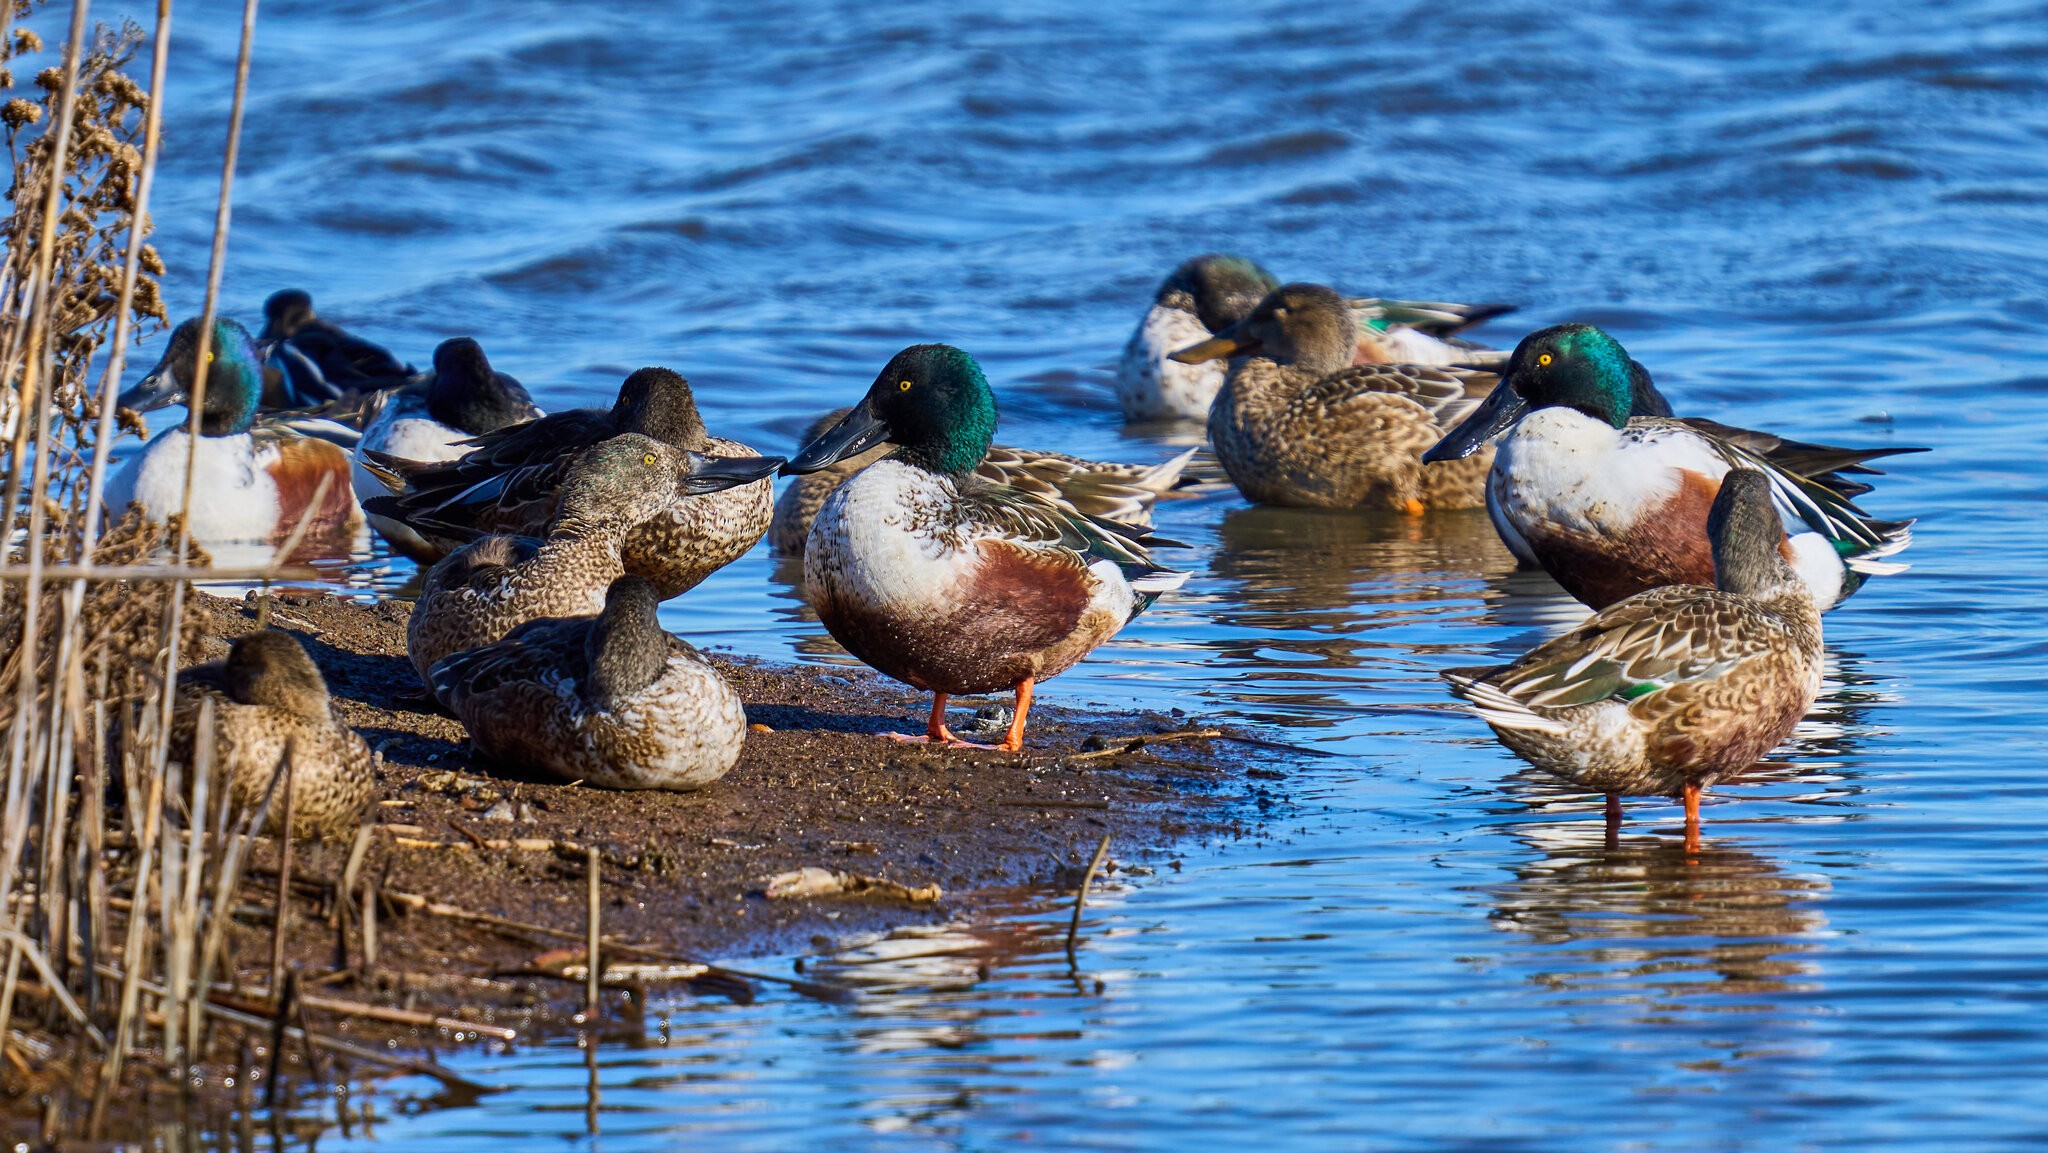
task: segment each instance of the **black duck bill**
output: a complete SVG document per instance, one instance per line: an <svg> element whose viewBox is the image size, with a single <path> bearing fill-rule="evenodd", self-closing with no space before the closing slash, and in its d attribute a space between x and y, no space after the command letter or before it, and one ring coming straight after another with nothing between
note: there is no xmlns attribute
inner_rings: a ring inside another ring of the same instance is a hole
<svg viewBox="0 0 2048 1153"><path fill-rule="evenodd" d="M116 400L117 407L129 409L138 413L145 413L184 403L186 399L185 389L177 383L167 356L137 383L119 394Z"/></svg>
<svg viewBox="0 0 2048 1153"><path fill-rule="evenodd" d="M708 495L771 477L784 463L784 458L772 456L720 458L691 453L687 475L681 486L689 495Z"/></svg>
<svg viewBox="0 0 2048 1153"><path fill-rule="evenodd" d="M784 475L800 475L821 470L890 440L891 430L886 420L877 415L871 397L864 399L838 422L799 451L783 468Z"/></svg>
<svg viewBox="0 0 2048 1153"><path fill-rule="evenodd" d="M1240 321L1213 335L1209 339L1170 354L1170 360L1186 364L1197 364L1228 357L1253 354L1260 350L1260 341L1244 332L1245 322Z"/></svg>
<svg viewBox="0 0 2048 1153"><path fill-rule="evenodd" d="M1479 450L1490 440L1515 424L1528 409L1528 402L1514 391L1508 378L1504 377L1482 403L1466 418L1423 454L1423 463L1447 462L1464 458Z"/></svg>

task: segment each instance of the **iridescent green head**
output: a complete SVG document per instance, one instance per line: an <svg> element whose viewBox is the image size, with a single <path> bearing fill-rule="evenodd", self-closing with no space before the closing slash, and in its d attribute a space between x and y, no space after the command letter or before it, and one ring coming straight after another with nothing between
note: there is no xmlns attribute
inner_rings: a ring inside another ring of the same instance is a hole
<svg viewBox="0 0 2048 1153"><path fill-rule="evenodd" d="M925 344L903 349L884 368L860 403L834 426L802 449L783 471L790 474L812 473L885 442L899 447L894 457L937 474L958 475L974 471L990 448L998 419L995 398L979 365L964 351L945 344Z"/></svg>
<svg viewBox="0 0 2048 1153"><path fill-rule="evenodd" d="M232 435L247 431L253 422L262 396L262 372L259 357L246 329L232 319L217 318L206 358L208 367L200 426L203 436ZM197 375L201 319L192 317L177 326L160 361L140 381L117 397L117 406L147 412L177 404L188 404Z"/></svg>
<svg viewBox="0 0 2048 1153"><path fill-rule="evenodd" d="M1492 394L1469 416L1422 456L1426 464L1466 457L1515 424L1528 412L1549 407L1570 408L1619 429L1626 426L1631 415L1668 415L1670 409L1651 383L1648 373L1632 361L1620 343L1596 326L1574 323L1548 327L1527 336L1519 343Z"/></svg>
<svg viewBox="0 0 2048 1153"><path fill-rule="evenodd" d="M1278 284L1276 277L1252 260L1231 254L1207 253L1184 262L1164 281L1155 299L1158 305L1194 313L1208 331L1216 332L1245 318Z"/></svg>

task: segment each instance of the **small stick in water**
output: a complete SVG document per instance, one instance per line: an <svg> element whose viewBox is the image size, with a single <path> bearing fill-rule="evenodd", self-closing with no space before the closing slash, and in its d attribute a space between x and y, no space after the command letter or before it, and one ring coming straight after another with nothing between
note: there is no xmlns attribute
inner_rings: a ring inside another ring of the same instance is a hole
<svg viewBox="0 0 2048 1153"><path fill-rule="evenodd" d="M1070 969L1077 967L1076 952L1076 940L1086 902L1092 883L1104 861L1112 835L1106 831L1102 837L1081 882L1076 898L1066 942L1066 951L1070 964Z"/></svg>

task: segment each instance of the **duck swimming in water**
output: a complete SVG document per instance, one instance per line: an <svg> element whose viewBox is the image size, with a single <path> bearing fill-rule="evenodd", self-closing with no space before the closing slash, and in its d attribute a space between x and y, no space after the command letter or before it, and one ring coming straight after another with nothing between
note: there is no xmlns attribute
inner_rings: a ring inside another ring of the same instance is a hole
<svg viewBox="0 0 2048 1153"><path fill-rule="evenodd" d="M316 314L310 294L297 288L275 292L264 304L265 323L255 342L275 374L264 400L269 408L302 408L405 385L416 374L414 369L383 347L351 333Z"/></svg>
<svg viewBox="0 0 2048 1153"><path fill-rule="evenodd" d="M945 725L948 697L1013 689L1017 705L1001 750L1020 751L1036 684L1073 666L1186 576L1153 563L1144 531L1086 517L1033 494L985 481L975 471L990 449L997 420L995 398L975 359L956 347L928 343L904 349L882 370L860 405L792 459L784 471L803 476L886 442L896 451L837 486L816 514L804 553L806 597L833 638L869 666L935 696L925 739L936 744L962 744Z"/></svg>

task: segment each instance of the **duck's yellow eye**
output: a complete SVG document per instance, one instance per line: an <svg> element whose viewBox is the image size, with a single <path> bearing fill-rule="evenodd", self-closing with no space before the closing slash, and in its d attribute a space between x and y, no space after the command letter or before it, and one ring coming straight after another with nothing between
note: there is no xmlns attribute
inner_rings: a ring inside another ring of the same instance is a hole
<svg viewBox="0 0 2048 1153"><path fill-rule="evenodd" d="M215 352L209 351L206 356L206 363L210 365L215 359Z"/></svg>
<svg viewBox="0 0 2048 1153"><path fill-rule="evenodd" d="M913 386L913 382L908 379L899 380L899 391L906 392L910 390Z"/></svg>
<svg viewBox="0 0 2048 1153"><path fill-rule="evenodd" d="M1553 360L1553 355L1547 352L1539 355L1537 362L1539 366L1549 366Z"/></svg>
<svg viewBox="0 0 2048 1153"><path fill-rule="evenodd" d="M654 465L658 462L656 455L652 453L647 453L643 455L643 463L650 466Z"/></svg>

